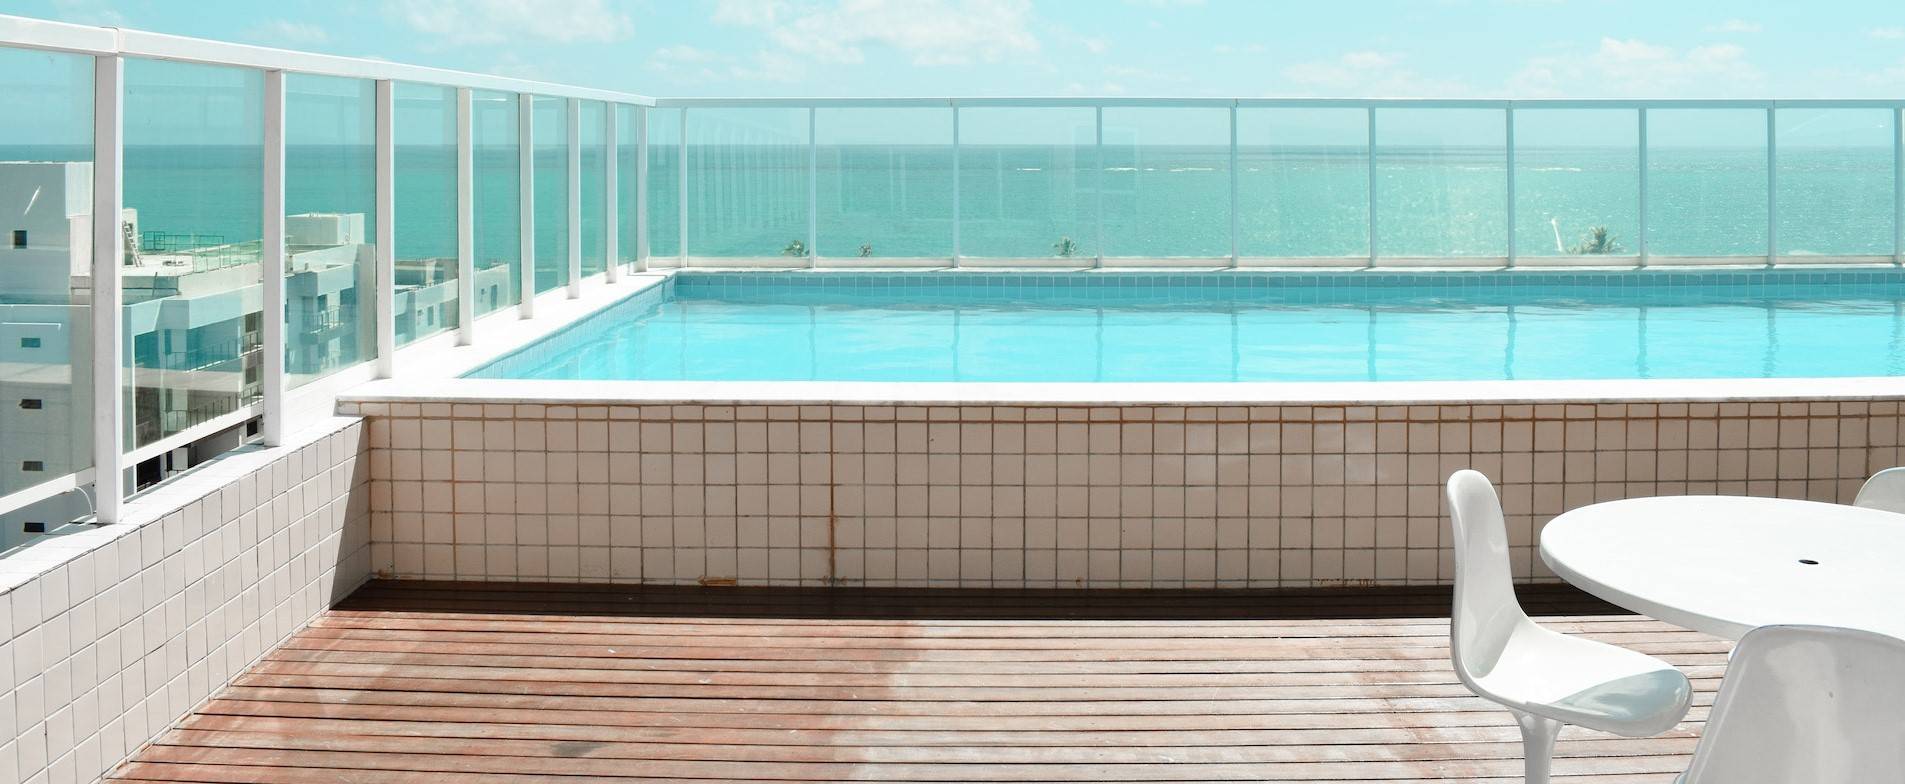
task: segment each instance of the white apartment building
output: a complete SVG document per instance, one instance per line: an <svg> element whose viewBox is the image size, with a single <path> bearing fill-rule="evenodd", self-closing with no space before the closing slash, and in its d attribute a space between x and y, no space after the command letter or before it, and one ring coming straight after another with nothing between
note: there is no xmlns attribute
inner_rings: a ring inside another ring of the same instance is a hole
<svg viewBox="0 0 1905 784"><path fill-rule="evenodd" d="M90 405L91 162L0 161L0 492L13 492L65 475L90 462ZM128 444L150 442L257 399L262 393L262 296L258 242L159 251L139 249L139 215L129 208L121 218L129 246L121 273L128 347L138 361L126 372L132 406ZM374 354L374 253L363 213L312 213L287 216L286 326L288 379L293 384L363 360ZM400 331L429 332L455 321L454 259L399 262L395 308ZM0 547L19 543L26 522L44 519L51 527L85 512L70 497L0 516ZM478 310L510 291L511 273L507 266L477 271Z"/></svg>

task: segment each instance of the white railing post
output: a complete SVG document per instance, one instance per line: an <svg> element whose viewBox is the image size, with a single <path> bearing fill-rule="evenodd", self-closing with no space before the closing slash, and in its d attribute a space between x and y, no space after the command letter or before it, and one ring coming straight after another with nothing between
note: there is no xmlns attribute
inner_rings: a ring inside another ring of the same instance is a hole
<svg viewBox="0 0 1905 784"><path fill-rule="evenodd" d="M1504 109L1505 121L1506 206L1507 229L1506 264L1510 269L1516 265L1518 254L1516 231L1517 212L1516 207L1516 143L1514 110L1512 106Z"/></svg>
<svg viewBox="0 0 1905 784"><path fill-rule="evenodd" d="M93 171L91 287L91 394L93 401L93 453L96 520L101 523L119 523L125 489L126 362L120 275L125 249L121 223L123 211L123 88L124 66L122 57L111 55L94 57L94 164Z"/></svg>
<svg viewBox="0 0 1905 784"><path fill-rule="evenodd" d="M581 212L581 181L580 99L570 98L566 100L567 134L567 198L568 276L567 296L571 299L579 298L582 292L581 271L582 247Z"/></svg>
<svg viewBox="0 0 1905 784"><path fill-rule="evenodd" d="M1650 253L1648 243L1648 188L1649 166L1648 115L1646 107L1637 108L1638 161L1637 184L1637 223L1636 242L1638 266L1644 267L1648 265Z"/></svg>
<svg viewBox="0 0 1905 784"><path fill-rule="evenodd" d="M951 208L951 268L959 269L962 251L961 245L961 163L960 113L958 104L954 101L951 105L952 141Z"/></svg>
<svg viewBox="0 0 1905 784"><path fill-rule="evenodd" d="M603 251L605 266L605 282L612 284L620 281L619 239L620 215L618 159L618 121L620 105L608 103L604 105L604 227Z"/></svg>
<svg viewBox="0 0 1905 784"><path fill-rule="evenodd" d="M1768 106L1765 111L1767 157L1767 267L1777 264L1778 252L1777 144L1776 113L1774 107Z"/></svg>
<svg viewBox="0 0 1905 784"><path fill-rule="evenodd" d="M1369 267L1377 266L1379 257L1378 242L1378 179L1377 146L1377 109L1372 105L1367 110L1366 126L1367 136L1367 175Z"/></svg>
<svg viewBox="0 0 1905 784"><path fill-rule="evenodd" d="M678 222L678 244L679 266L684 268L688 266L689 252L688 157L688 109L684 107L679 110L678 164L677 178L678 200L677 218Z"/></svg>
<svg viewBox="0 0 1905 784"><path fill-rule="evenodd" d="M396 337L395 332L396 301L395 284L394 123L394 84L389 80L377 80L375 90L375 200L376 226L375 231L376 327L378 351L375 366L377 378L392 378L395 372Z"/></svg>
<svg viewBox="0 0 1905 784"><path fill-rule="evenodd" d="M812 268L818 267L818 183L817 108L809 106L808 111L808 125L809 139L808 143L807 212L807 267Z"/></svg>
<svg viewBox="0 0 1905 784"><path fill-rule="evenodd" d="M536 254L535 187L534 95L521 92L518 96L518 138L520 254L519 275L520 296L518 305L519 317L526 319L535 317L535 282Z"/></svg>
<svg viewBox="0 0 1905 784"><path fill-rule="evenodd" d="M457 345L467 346L475 343L475 329L474 166L472 89L459 87L456 92L457 244L457 272L458 322Z"/></svg>
<svg viewBox="0 0 1905 784"><path fill-rule="evenodd" d="M1105 256L1104 237L1104 204L1105 178L1103 105L1095 107L1094 175L1093 184L1095 198L1094 219L1094 269L1103 269Z"/></svg>
<svg viewBox="0 0 1905 784"><path fill-rule="evenodd" d="M263 162L261 269L262 305L261 321L262 343L262 441L265 446L281 446L285 430L285 357L287 344L285 310L286 241L285 232L285 122L286 118L285 73L279 69L264 72Z"/></svg>
<svg viewBox="0 0 1905 784"><path fill-rule="evenodd" d="M649 270L649 258L651 250L648 222L649 152L648 107L638 106L634 108L636 141L636 174L634 216L636 231L636 271L645 272Z"/></svg>
<svg viewBox="0 0 1905 784"><path fill-rule="evenodd" d="M1240 182L1239 161L1238 107L1234 102L1229 108L1229 205L1230 267L1234 269L1240 267L1240 240L1239 236L1240 214L1239 189Z"/></svg>

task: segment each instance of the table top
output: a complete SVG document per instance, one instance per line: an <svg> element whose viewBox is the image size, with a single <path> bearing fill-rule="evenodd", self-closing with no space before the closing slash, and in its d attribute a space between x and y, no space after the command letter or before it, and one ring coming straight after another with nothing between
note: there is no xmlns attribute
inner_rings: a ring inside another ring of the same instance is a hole
<svg viewBox="0 0 1905 784"><path fill-rule="evenodd" d="M1859 628L1905 639L1905 515L1843 505L1794 500L1721 496L1678 496L1611 501L1579 508L1553 519L1541 533L1541 557L1559 577L1611 603L1684 627L1734 639L1759 626L1775 624L1813 624Z"/></svg>

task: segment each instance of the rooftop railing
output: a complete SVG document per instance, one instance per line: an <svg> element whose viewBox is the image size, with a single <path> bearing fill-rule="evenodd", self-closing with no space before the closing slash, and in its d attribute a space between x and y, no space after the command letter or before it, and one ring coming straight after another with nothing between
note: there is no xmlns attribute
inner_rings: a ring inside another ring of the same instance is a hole
<svg viewBox="0 0 1905 784"><path fill-rule="evenodd" d="M62 436L1 437L0 468L32 460L39 472L0 471L0 516L256 419L263 442L278 444L307 402L397 371L399 350L477 342L482 318L534 317L538 298L565 297L653 266L1202 267L1899 264L1905 243L1904 100L1704 101L1126 98L673 99L0 15L0 117L0 161L39 162L0 168L0 200L28 217L0 253L26 253L0 268L8 314L0 393L39 404L0 418L0 428ZM183 236L263 249L254 263L195 265L159 298L123 296L142 259L127 238ZM116 521L128 482L101 482L92 497L99 521ZM64 199L25 200L52 187L85 189ZM398 289L399 268L432 283ZM256 331L264 351L228 349ZM92 249L84 269L73 268L73 247Z"/></svg>

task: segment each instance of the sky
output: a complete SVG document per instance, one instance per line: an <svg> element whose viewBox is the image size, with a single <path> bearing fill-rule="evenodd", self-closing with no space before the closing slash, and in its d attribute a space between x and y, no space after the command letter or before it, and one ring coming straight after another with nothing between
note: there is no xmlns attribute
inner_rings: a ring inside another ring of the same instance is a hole
<svg viewBox="0 0 1905 784"><path fill-rule="evenodd" d="M1 13L390 60L666 96L1103 96L1653 98L1895 98L1905 95L1905 3L1900 0L1327 0L459 0L0 0Z"/></svg>

